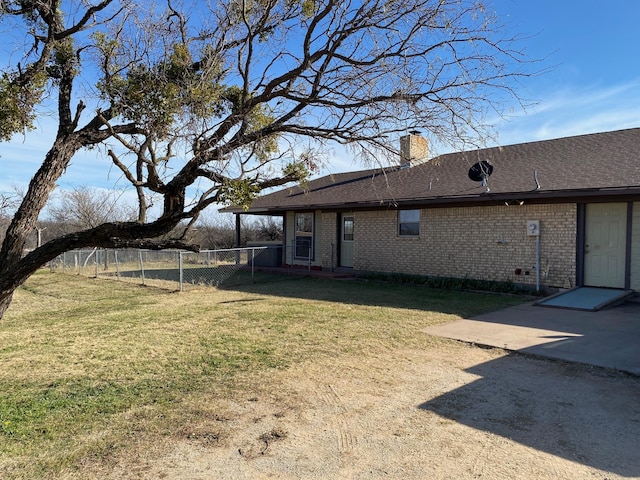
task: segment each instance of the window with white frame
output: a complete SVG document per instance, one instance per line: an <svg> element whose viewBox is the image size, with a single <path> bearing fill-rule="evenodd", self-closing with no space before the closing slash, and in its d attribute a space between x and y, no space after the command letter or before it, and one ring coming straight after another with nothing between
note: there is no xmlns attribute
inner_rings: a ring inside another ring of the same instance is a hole
<svg viewBox="0 0 640 480"><path fill-rule="evenodd" d="M313 258L314 213L310 212L303 213L295 213L295 257L307 259Z"/></svg>
<svg viewBox="0 0 640 480"><path fill-rule="evenodd" d="M420 232L420 210L416 209L417 210L398 210L398 236L419 236Z"/></svg>

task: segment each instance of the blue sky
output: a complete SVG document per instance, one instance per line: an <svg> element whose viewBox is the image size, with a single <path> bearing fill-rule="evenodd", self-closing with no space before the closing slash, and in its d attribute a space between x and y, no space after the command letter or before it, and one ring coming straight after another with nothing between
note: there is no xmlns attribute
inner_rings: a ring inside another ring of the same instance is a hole
<svg viewBox="0 0 640 480"><path fill-rule="evenodd" d="M535 106L499 124L500 143L507 144L640 126L640 71L637 22L640 17L640 2L633 0L613 0L606 2L591 0L576 1L540 0L535 1L517 0L496 0L495 5L498 15L510 31L532 36L526 42L526 50L532 57L546 58L545 65L554 66L553 70L528 81L522 95L539 103Z"/></svg>
<svg viewBox="0 0 640 480"><path fill-rule="evenodd" d="M503 145L640 126L640 70L637 21L640 17L640 0L611 0L607 3L593 0L494 0L493 5L508 34L525 36L520 45L530 57L544 59L539 68L554 67L549 72L525 80L518 90L521 97L535 103L523 111L516 105L502 118L489 119L498 133L498 138L487 146L498 143ZM43 117L39 122L41 129L36 135L16 136L11 143L0 143L0 192L11 190L12 186L24 187L41 162L54 134L51 120ZM114 184L117 173L109 168L107 160L96 160L95 154L85 153L76 157L58 186L65 188L82 185L108 188ZM323 173L346 171L365 167L354 162L346 153L336 150Z"/></svg>

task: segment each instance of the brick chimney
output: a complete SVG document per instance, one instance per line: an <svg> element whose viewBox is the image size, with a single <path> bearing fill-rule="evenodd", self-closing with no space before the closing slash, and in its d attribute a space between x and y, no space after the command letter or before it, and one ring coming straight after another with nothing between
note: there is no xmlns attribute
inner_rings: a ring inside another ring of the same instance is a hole
<svg viewBox="0 0 640 480"><path fill-rule="evenodd" d="M404 167L411 167L426 162L428 159L428 140L422 136L419 132L411 132L411 133L400 138L400 165Z"/></svg>

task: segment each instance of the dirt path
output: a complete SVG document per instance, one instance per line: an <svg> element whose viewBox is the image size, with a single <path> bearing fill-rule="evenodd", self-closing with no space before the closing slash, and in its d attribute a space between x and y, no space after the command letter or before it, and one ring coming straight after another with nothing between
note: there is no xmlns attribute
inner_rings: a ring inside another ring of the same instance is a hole
<svg viewBox="0 0 640 480"><path fill-rule="evenodd" d="M343 358L302 365L265 379L261 393L243 400L212 405L212 415L184 439L173 443L171 452L160 458L140 458L111 472L114 478L174 479L479 479L595 479L640 478L640 379L603 370L509 354L500 350L487 350L443 340L442 347L431 351L387 351L370 358Z"/></svg>

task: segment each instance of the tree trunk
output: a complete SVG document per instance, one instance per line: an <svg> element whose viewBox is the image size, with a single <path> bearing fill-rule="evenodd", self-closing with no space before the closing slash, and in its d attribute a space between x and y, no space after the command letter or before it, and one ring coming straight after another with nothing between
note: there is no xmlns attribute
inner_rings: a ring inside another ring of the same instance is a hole
<svg viewBox="0 0 640 480"><path fill-rule="evenodd" d="M28 238L35 230L37 220L55 186L56 182L64 172L73 156L82 145L73 136L64 136L57 139L51 149L47 154L43 163L30 182L28 190L10 224L6 232L0 253L0 320L9 306L13 297L13 293L39 266L19 270L25 270L26 275L21 278L20 275L16 276L16 270L21 261L25 244Z"/></svg>
<svg viewBox="0 0 640 480"><path fill-rule="evenodd" d="M11 303L13 296L13 292L10 293L6 295L2 294L0 294L0 319L2 319L3 318L5 313L9 307Z"/></svg>

